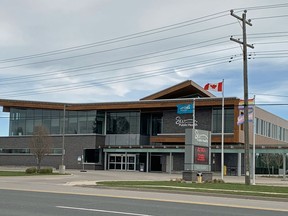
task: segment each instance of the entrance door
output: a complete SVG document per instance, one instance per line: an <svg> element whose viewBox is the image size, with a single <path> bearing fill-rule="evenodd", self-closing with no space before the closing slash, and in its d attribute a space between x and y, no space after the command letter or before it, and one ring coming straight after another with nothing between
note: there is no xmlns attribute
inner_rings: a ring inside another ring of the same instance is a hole
<svg viewBox="0 0 288 216"><path fill-rule="evenodd" d="M160 155L155 155L151 154L151 171L162 171L162 159L161 161L162 156Z"/></svg>
<svg viewBox="0 0 288 216"><path fill-rule="evenodd" d="M109 170L114 170L127 171L125 170L131 171L135 171L136 169L136 155L117 154L109 154L108 159L108 166ZM127 161L126 159L127 156Z"/></svg>

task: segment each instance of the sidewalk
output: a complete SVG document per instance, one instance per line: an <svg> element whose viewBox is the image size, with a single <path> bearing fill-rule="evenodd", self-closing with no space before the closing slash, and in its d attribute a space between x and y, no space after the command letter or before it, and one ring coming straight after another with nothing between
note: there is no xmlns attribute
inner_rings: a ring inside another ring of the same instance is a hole
<svg viewBox="0 0 288 216"><path fill-rule="evenodd" d="M125 171L93 170L86 170L86 172L81 172L81 170L67 169L66 173L72 175L56 176L45 176L45 179L49 179L54 182L58 184L62 184L75 185L79 184L81 185L94 184L98 181L116 181L131 180L135 181L139 180L148 181L168 181L182 178L182 172L169 174L170 173L152 172L148 172L150 173L136 171L136 172ZM288 186L288 178L287 176L286 181L284 181L282 176L280 177L277 176L265 177L258 175L256 178L256 185L282 186ZM227 183L245 183L245 176L224 176L224 181ZM0 171L25 171L26 167L4 166L0 166ZM214 179L221 179L220 173L214 173L213 176ZM252 178L251 183L252 185Z"/></svg>

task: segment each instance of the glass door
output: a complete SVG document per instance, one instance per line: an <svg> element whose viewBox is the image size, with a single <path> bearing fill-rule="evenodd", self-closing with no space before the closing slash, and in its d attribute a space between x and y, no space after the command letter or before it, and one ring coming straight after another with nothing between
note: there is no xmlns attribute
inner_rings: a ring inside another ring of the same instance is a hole
<svg viewBox="0 0 288 216"><path fill-rule="evenodd" d="M131 171L135 171L136 169L136 155L117 154L111 154L108 156L108 160L109 164L108 163L109 170L114 170L127 171L125 170ZM127 161L126 159L127 156Z"/></svg>

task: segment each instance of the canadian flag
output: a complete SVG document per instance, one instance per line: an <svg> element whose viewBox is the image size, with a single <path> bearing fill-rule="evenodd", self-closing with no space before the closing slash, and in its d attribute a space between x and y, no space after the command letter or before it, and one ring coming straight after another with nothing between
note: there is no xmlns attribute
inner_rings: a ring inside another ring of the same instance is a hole
<svg viewBox="0 0 288 216"><path fill-rule="evenodd" d="M221 92L223 91L223 87L222 89L223 85L223 82L221 82L214 84L208 83L204 86L204 90L209 90Z"/></svg>

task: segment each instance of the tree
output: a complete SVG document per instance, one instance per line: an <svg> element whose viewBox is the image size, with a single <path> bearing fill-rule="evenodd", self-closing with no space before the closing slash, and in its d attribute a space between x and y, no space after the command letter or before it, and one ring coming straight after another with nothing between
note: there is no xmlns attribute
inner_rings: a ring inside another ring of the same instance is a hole
<svg viewBox="0 0 288 216"><path fill-rule="evenodd" d="M269 153L264 153L266 154L261 154L261 160L267 167L269 176L270 178L270 166L273 161L273 154Z"/></svg>
<svg viewBox="0 0 288 216"><path fill-rule="evenodd" d="M276 165L279 171L280 167L284 166L283 165L283 155L278 153L277 152L274 156L274 162Z"/></svg>
<svg viewBox="0 0 288 216"><path fill-rule="evenodd" d="M48 133L45 127L43 126L36 126L34 130L33 135L31 138L30 143L30 152L35 156L37 165L37 170L39 171L41 167L41 163L44 157L50 153L51 153L52 148L52 144L48 135Z"/></svg>

